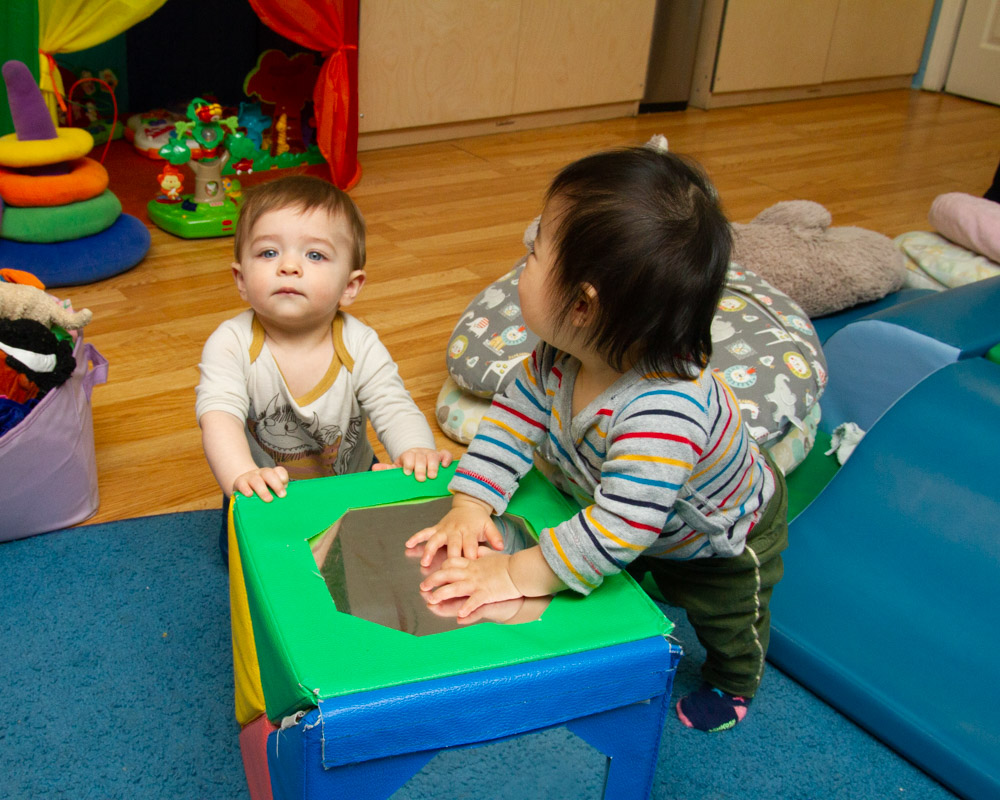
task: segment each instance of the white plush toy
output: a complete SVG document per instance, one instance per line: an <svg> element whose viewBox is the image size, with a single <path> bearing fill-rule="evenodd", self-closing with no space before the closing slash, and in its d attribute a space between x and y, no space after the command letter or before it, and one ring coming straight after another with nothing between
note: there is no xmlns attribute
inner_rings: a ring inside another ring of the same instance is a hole
<svg viewBox="0 0 1000 800"><path fill-rule="evenodd" d="M11 319L29 319L39 322L48 327L58 326L68 330L81 329L92 320L92 312L88 309L71 312L43 290L29 285L0 281L0 318Z"/></svg>

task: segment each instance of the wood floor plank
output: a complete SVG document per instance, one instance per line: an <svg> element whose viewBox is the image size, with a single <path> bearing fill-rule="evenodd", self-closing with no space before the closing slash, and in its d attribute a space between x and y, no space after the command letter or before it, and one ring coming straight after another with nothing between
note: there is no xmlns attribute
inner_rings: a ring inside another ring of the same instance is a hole
<svg viewBox="0 0 1000 800"><path fill-rule="evenodd" d="M470 299L510 268L523 253L522 230L540 211L544 189L557 170L574 159L600 149L644 142L655 133L665 133L673 149L699 159L716 183L728 214L735 221L747 221L775 201L813 199L830 209L835 225L859 225L891 236L928 227L927 212L936 195L950 190L980 195L989 184L1000 157L1000 108L946 95L902 90L750 107L673 112L361 153L363 178L352 194L369 223L369 282L352 311L379 331L415 400L431 422L439 445L458 455L464 449L442 435L433 421L435 400L446 375L445 352L451 331ZM144 261L128 273L90 285L60 289L59 294L95 313L86 335L110 361L109 381L92 395L101 505L94 522L185 510L218 508L220 494L203 459L193 408L201 346L217 325L243 308L231 278L232 239L182 240L153 228L152 248Z"/></svg>

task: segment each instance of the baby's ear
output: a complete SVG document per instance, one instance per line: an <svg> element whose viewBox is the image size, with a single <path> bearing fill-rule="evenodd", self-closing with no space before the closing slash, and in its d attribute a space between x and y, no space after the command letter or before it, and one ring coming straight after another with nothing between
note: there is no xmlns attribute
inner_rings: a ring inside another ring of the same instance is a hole
<svg viewBox="0 0 1000 800"><path fill-rule="evenodd" d="M580 293L574 304L571 315L572 324L577 327L585 327L594 322L597 318L599 303L597 292L591 283L583 283L580 288Z"/></svg>
<svg viewBox="0 0 1000 800"><path fill-rule="evenodd" d="M240 297L245 301L247 300L246 287L244 277L242 273L240 262L232 262L231 267L232 272Z"/></svg>
<svg viewBox="0 0 1000 800"><path fill-rule="evenodd" d="M364 270L354 270L350 275L339 303L339 307L345 307L351 305L357 297L366 282L366 274Z"/></svg>

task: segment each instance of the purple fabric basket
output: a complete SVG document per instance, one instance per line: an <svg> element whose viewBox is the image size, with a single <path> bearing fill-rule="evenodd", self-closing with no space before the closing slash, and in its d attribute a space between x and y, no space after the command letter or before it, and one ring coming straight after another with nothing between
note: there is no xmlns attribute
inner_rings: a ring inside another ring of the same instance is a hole
<svg viewBox="0 0 1000 800"><path fill-rule="evenodd" d="M24 419L0 438L0 542L61 529L85 520L96 512L99 502L96 462L90 399L93 387L107 380L108 362L92 344L84 343L82 334L73 349L77 365L68 382L48 393Z"/></svg>

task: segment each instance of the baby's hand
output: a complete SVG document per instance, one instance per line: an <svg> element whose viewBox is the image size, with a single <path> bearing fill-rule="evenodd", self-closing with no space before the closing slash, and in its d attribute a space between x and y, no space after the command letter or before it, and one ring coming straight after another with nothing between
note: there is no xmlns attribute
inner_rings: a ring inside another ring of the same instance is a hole
<svg viewBox="0 0 1000 800"><path fill-rule="evenodd" d="M265 502L271 502L272 496L269 490L273 490L278 497L284 497L289 479L287 471L284 467L278 466L273 468L258 468L244 473L236 478L233 484L233 492L239 492L248 497L256 494Z"/></svg>
<svg viewBox="0 0 1000 800"><path fill-rule="evenodd" d="M512 557L506 554L487 554L475 560L460 557L447 559L439 570L431 574L421 582L419 587L426 602L433 605L461 597L467 598L458 610L457 619L463 620L483 605L515 600L524 596L511 579L508 567Z"/></svg>
<svg viewBox="0 0 1000 800"><path fill-rule="evenodd" d="M453 459L451 452L445 449L435 450L424 448L412 448L403 453L391 464L377 464L373 466L374 471L397 468L401 467L406 475L413 474L418 481L423 481L427 478L433 479L437 477L439 465L447 467Z"/></svg>
<svg viewBox="0 0 1000 800"><path fill-rule="evenodd" d="M424 550L420 562L425 567L430 565L436 552L442 547L446 547L448 558L463 556L469 559L479 558L479 547L481 542L488 542L496 551L504 548L503 536L492 521L492 506L468 495L458 493L454 496L452 509L435 525L417 532L406 541L406 548L412 548L424 542Z"/></svg>

